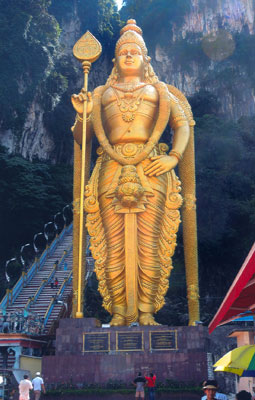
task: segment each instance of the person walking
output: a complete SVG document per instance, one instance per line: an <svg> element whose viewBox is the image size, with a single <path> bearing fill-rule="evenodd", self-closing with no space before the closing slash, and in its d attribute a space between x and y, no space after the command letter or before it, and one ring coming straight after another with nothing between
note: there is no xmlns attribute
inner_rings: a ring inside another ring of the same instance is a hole
<svg viewBox="0 0 255 400"><path fill-rule="evenodd" d="M58 279L56 276L54 283L54 287L57 288L58 286L58 282L59 284Z"/></svg>
<svg viewBox="0 0 255 400"><path fill-rule="evenodd" d="M146 383L146 379L143 377L141 372L139 372L137 378L134 379L133 383L136 387L135 399L136 398L142 397L140 398L144 399L144 387Z"/></svg>
<svg viewBox="0 0 255 400"><path fill-rule="evenodd" d="M29 400L30 398L29 394L30 392L33 388L31 381L28 379L28 375L24 375L24 379L20 381L19 386L19 400Z"/></svg>
<svg viewBox="0 0 255 400"><path fill-rule="evenodd" d="M149 393L149 400L154 400L155 398L155 391L156 379L156 375L151 372L149 375L150 376L145 376L146 381Z"/></svg>
<svg viewBox="0 0 255 400"><path fill-rule="evenodd" d="M42 389L44 394L46 393L46 392L43 379L41 378L40 373L41 372L37 372L36 375L36 376L32 381L32 383L34 391L35 396L35 400L39 400L41 393Z"/></svg>

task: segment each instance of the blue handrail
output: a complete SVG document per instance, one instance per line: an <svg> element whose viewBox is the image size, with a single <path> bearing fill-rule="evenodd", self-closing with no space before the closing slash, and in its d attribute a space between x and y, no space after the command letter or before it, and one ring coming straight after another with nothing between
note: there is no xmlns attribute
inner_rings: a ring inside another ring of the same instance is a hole
<svg viewBox="0 0 255 400"><path fill-rule="evenodd" d="M66 287L70 282L72 278L72 272L71 270L67 278L65 278L63 282L56 295L57 299L59 300L61 299L63 294ZM44 315L44 323L43 321L44 327L45 327L51 314L53 309L55 305L55 296L53 296L46 312Z"/></svg>
<svg viewBox="0 0 255 400"><path fill-rule="evenodd" d="M54 298L52 298L52 299L46 313L46 317L45 315L43 323L44 327L45 327L50 316L54 306Z"/></svg>

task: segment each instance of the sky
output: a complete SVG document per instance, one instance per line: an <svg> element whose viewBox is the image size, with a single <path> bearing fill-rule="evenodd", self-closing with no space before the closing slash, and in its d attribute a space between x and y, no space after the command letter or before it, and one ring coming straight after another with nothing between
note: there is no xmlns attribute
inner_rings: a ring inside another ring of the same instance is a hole
<svg viewBox="0 0 255 400"><path fill-rule="evenodd" d="M118 9L120 9L122 5L123 0L115 0L116 4L117 2Z"/></svg>

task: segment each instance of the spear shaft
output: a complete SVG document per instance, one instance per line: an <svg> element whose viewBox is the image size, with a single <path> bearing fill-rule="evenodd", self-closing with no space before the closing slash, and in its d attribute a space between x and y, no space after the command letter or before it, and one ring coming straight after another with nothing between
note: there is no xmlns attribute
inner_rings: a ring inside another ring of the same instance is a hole
<svg viewBox="0 0 255 400"><path fill-rule="evenodd" d="M81 165L80 197L79 217L79 231L78 254L78 271L77 294L77 307L75 315L76 318L83 318L82 301L83 296L82 289L82 281L83 263L85 261L84 234L85 236L84 227L84 202L86 167L86 141L87 119L87 108L88 100L87 96L88 84L88 75L91 67L91 63L95 61L100 55L102 50L101 45L91 33L88 30L75 45L73 49L73 54L82 64L84 75L84 86L83 91L85 95L83 106L82 138Z"/></svg>
<svg viewBox="0 0 255 400"><path fill-rule="evenodd" d="M91 65L90 61L84 61L82 64L84 72L84 85L85 99L83 105L83 113L82 136L82 149L81 172L81 177L80 200L80 212L79 235L79 257L78 280L78 292L77 305L76 318L83 318L83 311L81 310L82 288L82 267L84 256L84 249L83 245L84 237L84 200L85 178L86 156L86 136L87 124L86 126L87 118L87 98L88 80L88 76Z"/></svg>

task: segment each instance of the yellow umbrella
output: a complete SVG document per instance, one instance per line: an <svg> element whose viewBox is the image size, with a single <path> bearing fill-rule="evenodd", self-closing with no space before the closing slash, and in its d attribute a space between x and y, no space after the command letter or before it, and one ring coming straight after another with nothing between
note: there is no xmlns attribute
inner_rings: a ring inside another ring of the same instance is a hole
<svg viewBox="0 0 255 400"><path fill-rule="evenodd" d="M242 376L244 371L243 369L233 368L221 366L219 366L214 369L215 372L227 372L236 374L240 376Z"/></svg>
<svg viewBox="0 0 255 400"><path fill-rule="evenodd" d="M251 371L255 370L255 345L246 345L237 348L229 352L216 362L213 366L218 368L226 368L234 370L234 369L239 370L239 373L230 370L228 371L225 369L225 372L230 372L236 373L241 376L241 370L247 370ZM221 369L217 369L218 371Z"/></svg>

